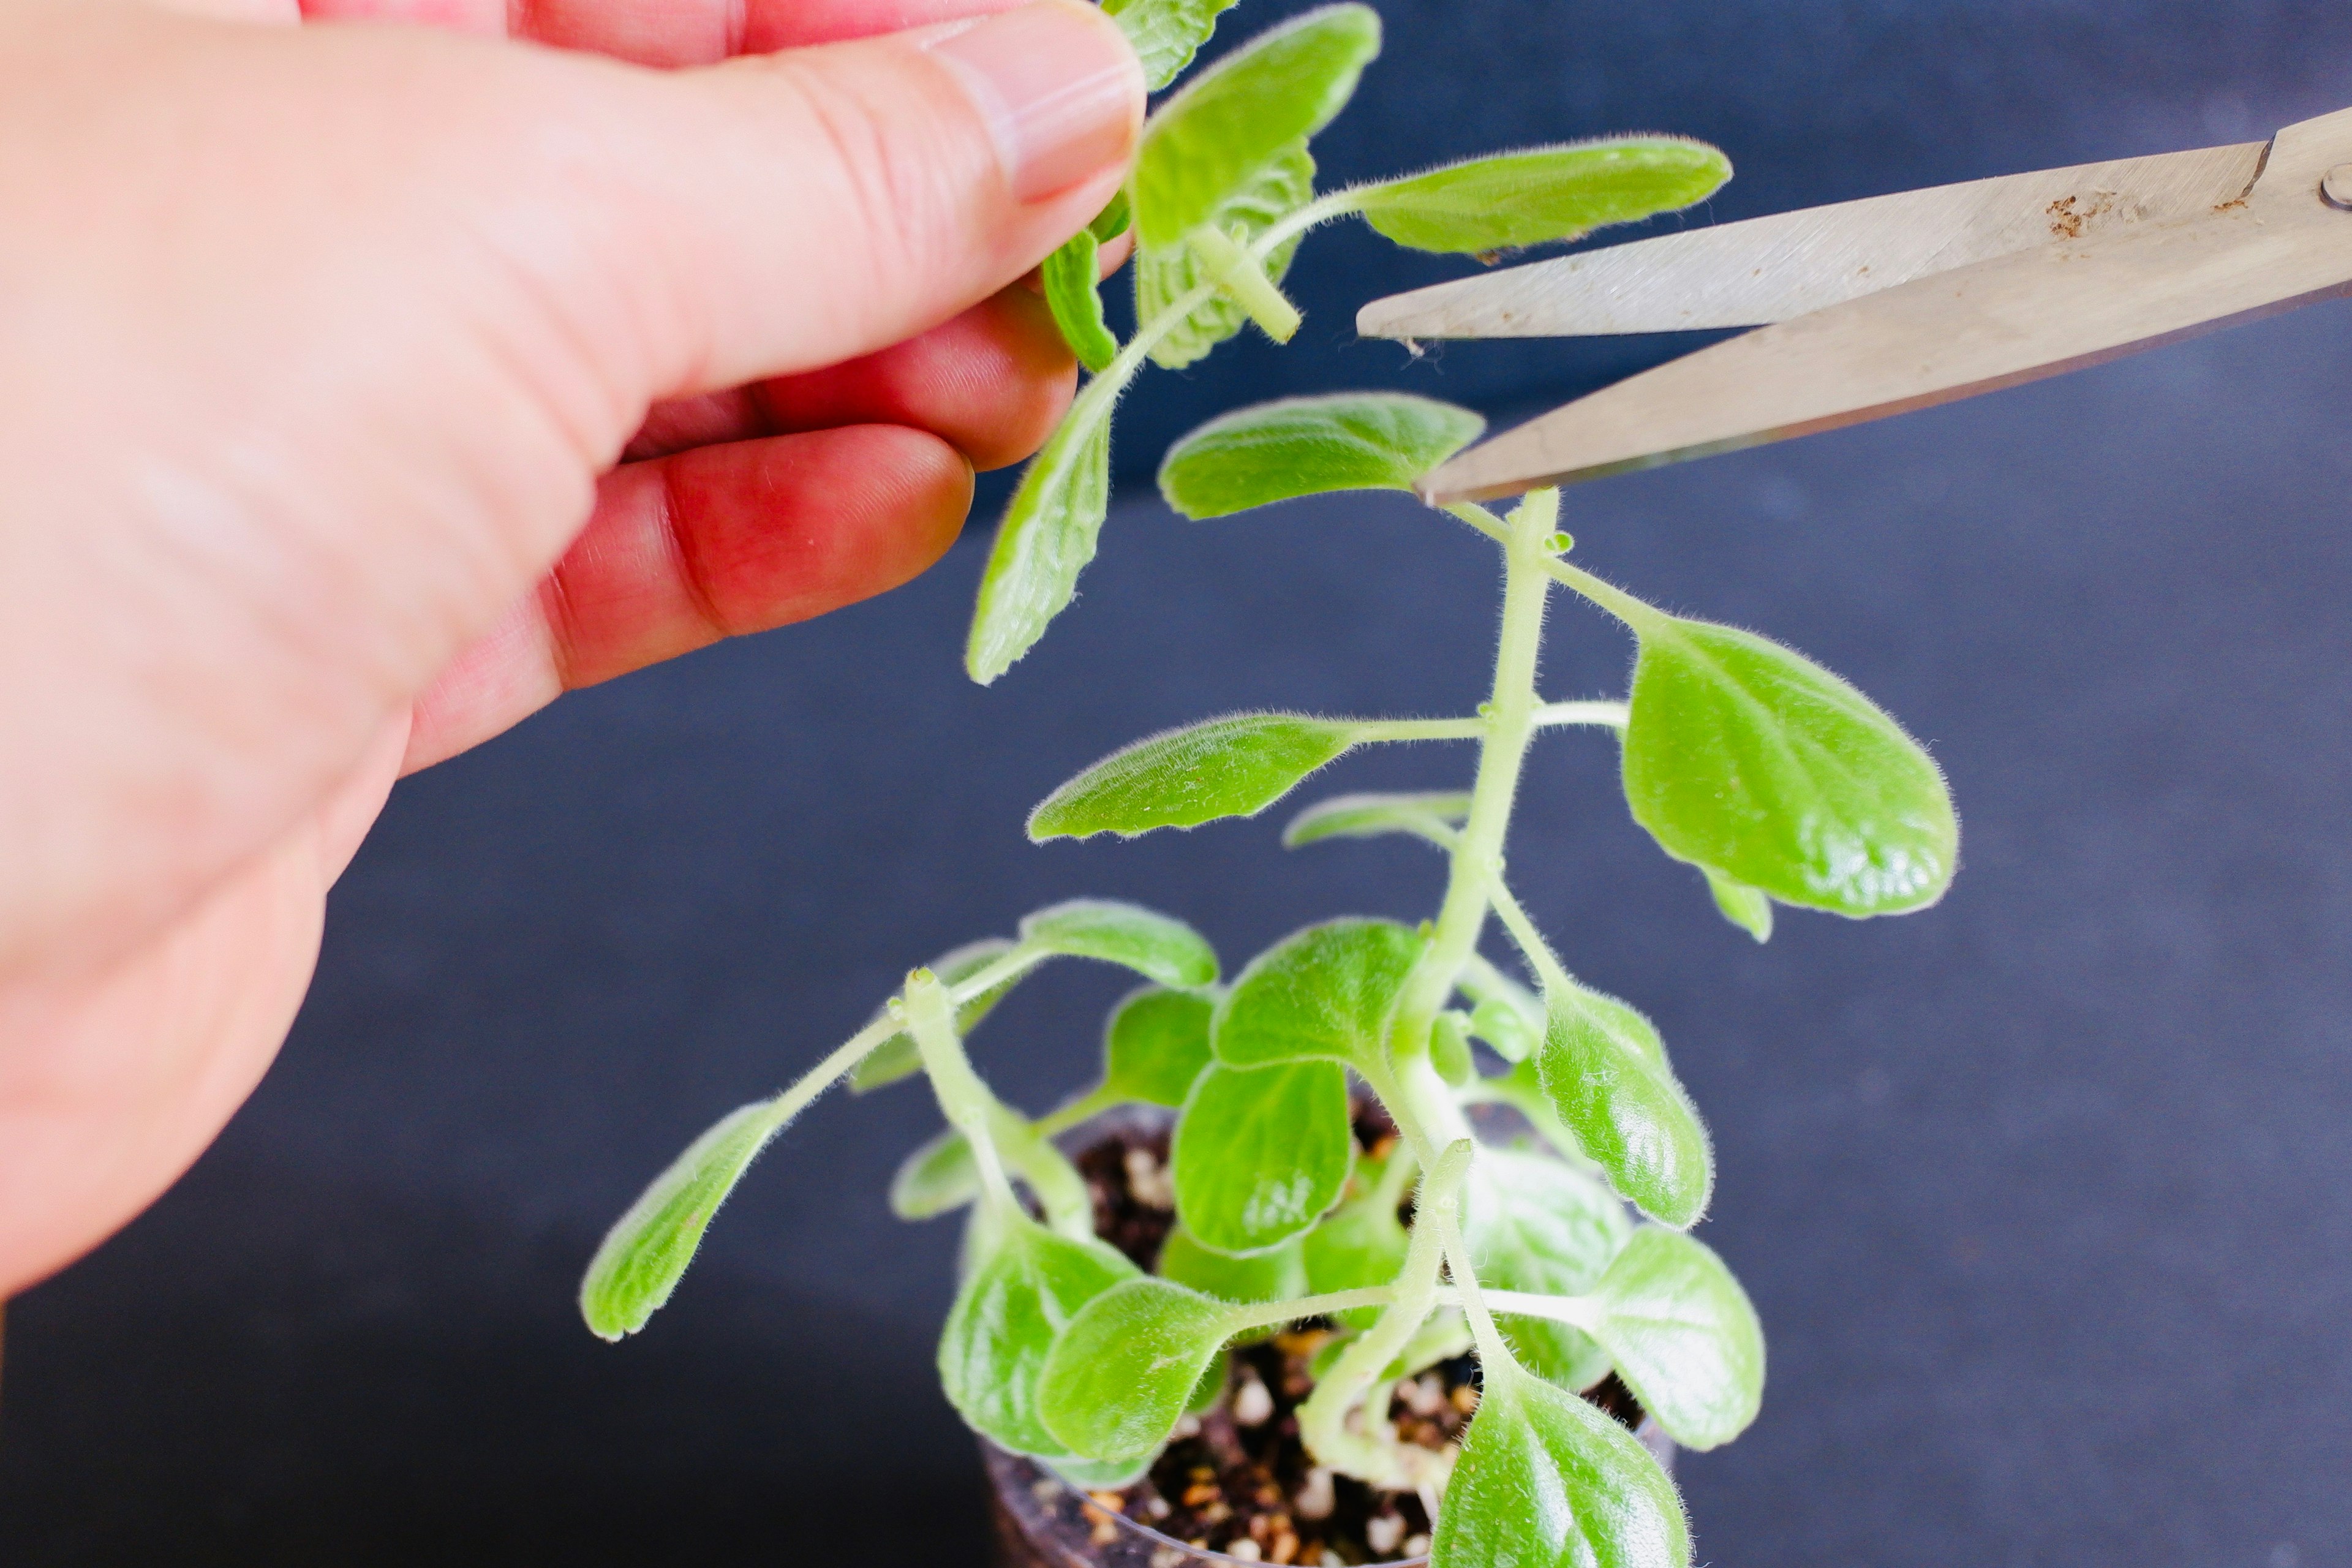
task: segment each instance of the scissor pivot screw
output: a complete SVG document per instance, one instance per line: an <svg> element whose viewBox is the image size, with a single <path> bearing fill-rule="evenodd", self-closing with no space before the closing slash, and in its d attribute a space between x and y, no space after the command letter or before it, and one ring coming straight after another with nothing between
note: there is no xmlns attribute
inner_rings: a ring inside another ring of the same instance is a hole
<svg viewBox="0 0 2352 1568"><path fill-rule="evenodd" d="M2331 168L2324 176L2320 186L2323 198L2331 205L2341 209L2352 210L2352 162Z"/></svg>

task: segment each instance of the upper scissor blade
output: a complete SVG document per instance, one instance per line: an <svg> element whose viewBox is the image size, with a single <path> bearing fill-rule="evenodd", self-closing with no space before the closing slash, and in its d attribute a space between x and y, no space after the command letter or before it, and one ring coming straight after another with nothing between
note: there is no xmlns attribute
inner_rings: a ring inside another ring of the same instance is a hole
<svg viewBox="0 0 2352 1568"><path fill-rule="evenodd" d="M1358 331L1368 337L1431 338L1595 335L1760 325L1783 321L1916 279L2061 240L2076 240L2204 214L2248 193L2269 143L2256 142L2017 174L1867 198L1658 237L1450 282L1373 301L1359 311Z"/></svg>
<svg viewBox="0 0 2352 1568"><path fill-rule="evenodd" d="M1633 377L1471 449L1433 472L1419 488L1435 503L1504 495L1848 425L2031 380L2352 289L2352 213L2330 204L2321 184L2334 166L2352 162L2352 110L2282 131L2252 194L2196 219L2127 226L2099 237L2057 243L1946 271L1735 338Z"/></svg>

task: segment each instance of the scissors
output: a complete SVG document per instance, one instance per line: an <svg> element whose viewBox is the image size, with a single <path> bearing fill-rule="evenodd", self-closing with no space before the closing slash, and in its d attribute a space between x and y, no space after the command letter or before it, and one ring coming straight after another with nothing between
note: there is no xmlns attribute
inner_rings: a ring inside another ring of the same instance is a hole
<svg viewBox="0 0 2352 1568"><path fill-rule="evenodd" d="M1832 429L2032 381L2352 291L2352 109L2282 129L2273 140L2017 174L1857 200L1627 243L1390 296L1363 306L1357 321L1363 335L1404 339L1541 337L1761 327L1624 380L1468 449L1426 476L1418 489L1433 504L1496 498Z"/></svg>

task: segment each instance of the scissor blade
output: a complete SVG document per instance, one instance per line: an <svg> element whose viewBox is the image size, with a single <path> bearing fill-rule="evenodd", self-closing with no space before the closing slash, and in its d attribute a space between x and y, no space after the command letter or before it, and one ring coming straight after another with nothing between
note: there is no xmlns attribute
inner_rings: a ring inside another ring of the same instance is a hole
<svg viewBox="0 0 2352 1568"><path fill-rule="evenodd" d="M1372 301L1359 311L1360 333L1390 338L1471 338L1591 335L1751 326L1780 321L1916 279L2061 240L2082 239L2200 215L2248 194L2269 143L2254 142L2005 176L1847 202L1651 238L1446 283Z"/></svg>
<svg viewBox="0 0 2352 1568"><path fill-rule="evenodd" d="M2087 240L2061 242L1946 271L1729 340L1631 378L1469 450L1432 473L1419 488L1433 502L1491 498L1828 429L2033 380L2352 289L2352 212L2334 205L2322 191L2331 168L2352 161L2352 110L2282 131L2252 193L2201 217L2164 225L2137 225Z"/></svg>

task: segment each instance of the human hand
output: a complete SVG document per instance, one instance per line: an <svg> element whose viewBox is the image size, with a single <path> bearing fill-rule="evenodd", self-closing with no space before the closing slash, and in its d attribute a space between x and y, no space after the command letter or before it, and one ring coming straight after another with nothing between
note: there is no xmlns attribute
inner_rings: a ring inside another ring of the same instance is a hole
<svg viewBox="0 0 2352 1568"><path fill-rule="evenodd" d="M295 1L0 0L0 456L14 481L0 522L0 1294L67 1263L155 1197L215 1134L275 1055L315 962L325 895L401 771L462 751L572 687L883 591L928 566L960 529L973 468L1017 460L1059 416L1075 374L1040 301L1014 282L1112 195L1141 121L1140 73L1111 23L1076 0L957 25L1003 0L312 0L308 13L379 25L292 26Z"/></svg>

